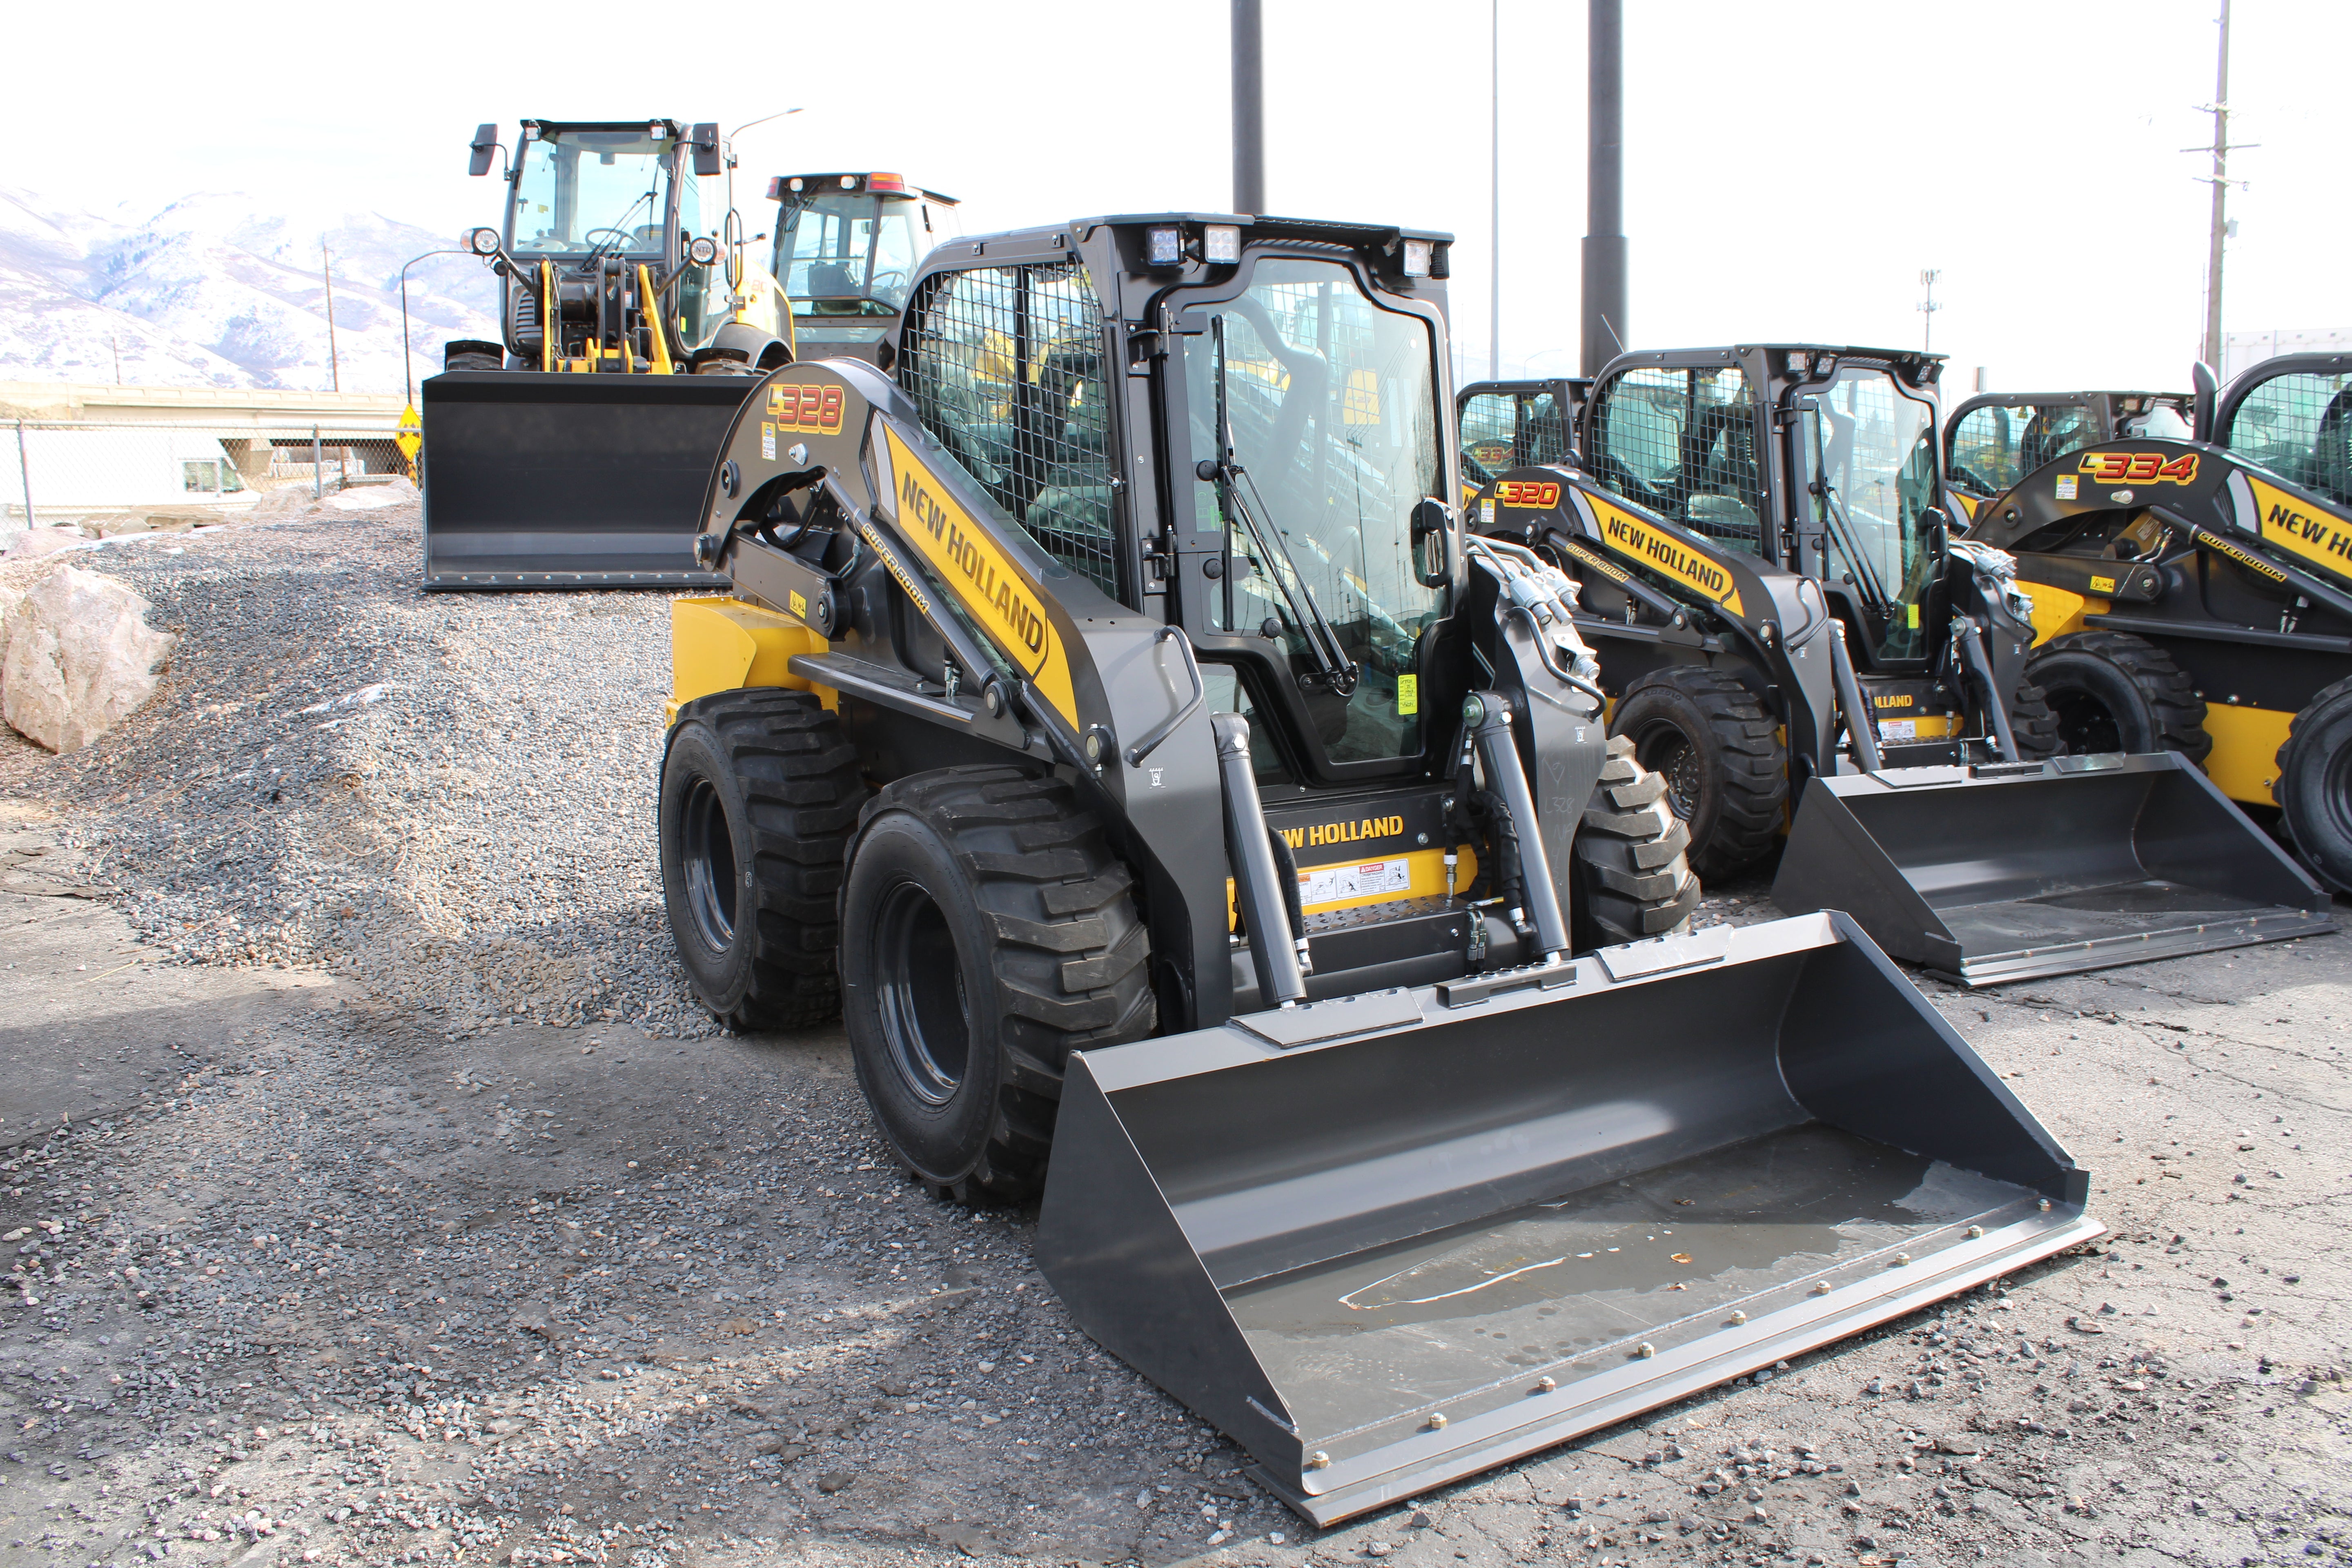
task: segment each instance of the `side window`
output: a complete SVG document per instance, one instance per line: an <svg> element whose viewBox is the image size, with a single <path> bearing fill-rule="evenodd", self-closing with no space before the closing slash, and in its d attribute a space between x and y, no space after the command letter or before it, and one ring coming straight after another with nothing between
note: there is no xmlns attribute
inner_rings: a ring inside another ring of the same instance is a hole
<svg viewBox="0 0 2352 1568"><path fill-rule="evenodd" d="M1743 371L1731 367L1683 370L1644 366L1627 372L1601 390L1593 423L1599 450L1590 455L1604 483L1706 536L1752 554L1759 550L1761 485L1755 447L1755 413Z"/></svg>
<svg viewBox="0 0 2352 1568"><path fill-rule="evenodd" d="M1466 479L1473 484L1482 486L1513 465L1517 400L1507 393L1479 393L1468 398L1465 403L1460 429Z"/></svg>
<svg viewBox="0 0 2352 1568"><path fill-rule="evenodd" d="M2107 433L2099 426L2095 411L2087 405L2058 405L2038 406L2026 425L2020 442L2020 478L2048 463L2107 438Z"/></svg>
<svg viewBox="0 0 2352 1568"><path fill-rule="evenodd" d="M1013 520L1053 556L1117 597L1121 594L1112 524L1112 459L1106 442L1108 409L1099 306L1089 279L1076 261L1051 265L974 268L928 279L911 309L898 364L898 380L914 400L922 424Z"/></svg>
<svg viewBox="0 0 2352 1568"><path fill-rule="evenodd" d="M2327 375L2292 371L2259 384L2237 407L2221 443L2252 462L2341 504L2352 505L2352 374Z"/></svg>
<svg viewBox="0 0 2352 1568"><path fill-rule="evenodd" d="M1522 455L1520 460L1530 465L1554 465L1567 462L1571 445L1568 431L1568 415L1554 393L1546 392L1520 396L1520 423L1518 439Z"/></svg>
<svg viewBox="0 0 2352 1568"><path fill-rule="evenodd" d="M1973 493L1990 497L2004 493L2028 471L2021 466L2020 442L2032 409L2020 406L1989 405L1968 411L1956 425L1951 440L1948 472L1955 484Z"/></svg>

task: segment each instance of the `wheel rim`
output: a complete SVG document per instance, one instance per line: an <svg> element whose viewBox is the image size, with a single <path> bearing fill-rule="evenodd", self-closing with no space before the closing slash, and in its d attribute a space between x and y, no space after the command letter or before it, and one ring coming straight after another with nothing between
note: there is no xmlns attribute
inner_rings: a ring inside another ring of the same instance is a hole
<svg viewBox="0 0 2352 1568"><path fill-rule="evenodd" d="M1635 740L1635 755L1641 765L1660 775L1665 784L1667 799L1676 817L1687 823L1695 817L1703 789L1702 763L1699 749L1678 729L1667 724L1650 729Z"/></svg>
<svg viewBox="0 0 2352 1568"><path fill-rule="evenodd" d="M2061 751L2077 756L2125 751L2119 721L2106 703L2089 692L2079 689L2054 689L2044 691L2056 721L2056 731Z"/></svg>
<svg viewBox="0 0 2352 1568"><path fill-rule="evenodd" d="M681 841L687 907L698 938L713 952L724 952L733 942L737 907L738 868L723 804L710 780L698 777L689 789L681 819Z"/></svg>
<svg viewBox="0 0 2352 1568"><path fill-rule="evenodd" d="M945 1105L961 1089L969 1059L971 1027L962 969L945 914L925 888L903 881L889 890L876 916L874 934L878 1012L890 1062L908 1089L928 1105Z"/></svg>

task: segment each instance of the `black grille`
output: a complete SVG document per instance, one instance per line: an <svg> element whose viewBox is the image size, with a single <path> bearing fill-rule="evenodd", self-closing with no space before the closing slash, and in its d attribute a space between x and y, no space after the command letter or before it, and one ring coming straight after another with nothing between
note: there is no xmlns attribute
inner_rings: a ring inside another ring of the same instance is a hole
<svg viewBox="0 0 2352 1568"><path fill-rule="evenodd" d="M1760 479L1754 447L1755 416L1744 373L1734 367L1693 370L1643 367L1630 370L1607 384L1593 412L1594 467L1604 484L1708 537L1751 554L1759 548Z"/></svg>
<svg viewBox="0 0 2352 1568"><path fill-rule="evenodd" d="M1122 599L1113 519L1113 467L1106 438L1108 416L1100 305L1082 265L1071 263L976 268L934 276L924 283L913 303L898 373L925 426L1011 519L1054 557Z"/></svg>

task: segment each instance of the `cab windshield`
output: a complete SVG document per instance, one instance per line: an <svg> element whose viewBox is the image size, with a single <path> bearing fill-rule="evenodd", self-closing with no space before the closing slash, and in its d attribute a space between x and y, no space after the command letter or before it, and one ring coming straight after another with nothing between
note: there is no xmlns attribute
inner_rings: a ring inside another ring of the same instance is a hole
<svg viewBox="0 0 2352 1568"><path fill-rule="evenodd" d="M674 139L637 130L548 131L525 143L514 192L509 243L509 254L532 257L597 253L658 258L662 255Z"/></svg>
<svg viewBox="0 0 2352 1568"><path fill-rule="evenodd" d="M1800 450L1800 505L1807 533L1822 537L1824 571L1830 580L1849 583L1871 623L1877 660L1909 659L1925 656L1921 616L1932 564L1927 547L1926 514L1936 504L1937 479L1934 404L1903 390L1884 370L1843 368L1830 387L1805 399Z"/></svg>
<svg viewBox="0 0 2352 1568"><path fill-rule="evenodd" d="M1258 262L1245 292L1188 314L1182 351L1193 450L1203 457L1220 451L1220 390L1239 479L1194 485L1194 528L1223 531L1228 563L1207 616L1210 629L1245 634L1273 630L1295 673L1314 671L1309 595L1359 673L1351 694L1307 685L1307 701L1327 758L1334 763L1389 761L1421 754L1420 642L1444 610L1444 589L1423 586L1415 571L1409 521L1417 502L1444 496L1431 326L1421 317L1378 307L1342 264L1274 257ZM1234 510L1237 497L1270 534L1263 545Z"/></svg>
<svg viewBox="0 0 2352 1568"><path fill-rule="evenodd" d="M787 198L777 243L777 270L801 321L820 318L889 318L902 310L908 297L915 265L929 249L922 201L919 197L840 190Z"/></svg>

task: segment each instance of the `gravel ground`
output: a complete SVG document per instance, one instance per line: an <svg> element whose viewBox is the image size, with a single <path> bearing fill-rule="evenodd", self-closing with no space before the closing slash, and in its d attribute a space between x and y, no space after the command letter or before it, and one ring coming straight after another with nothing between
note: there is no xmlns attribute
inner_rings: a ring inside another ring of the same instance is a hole
<svg viewBox="0 0 2352 1568"><path fill-rule="evenodd" d="M17 1563L939 1563L967 1557L1054 1563L1639 1563L1934 1564L2352 1561L2342 1217L2352 1185L2344 1054L2352 1038L2347 942L2337 936L1934 1000L2086 1164L2112 1239L1874 1333L1332 1531L1314 1531L1255 1490L1229 1445L1084 1341L1028 1261L1034 1213L965 1213L927 1201L893 1172L858 1100L839 1032L700 1039L659 936L646 820L666 658L662 602L644 595L421 598L414 513L320 519L100 552L186 638L157 705L84 756L0 752L0 792L51 816L72 856L43 872L119 889L106 903L156 952L219 964L322 966L335 977L215 1047L184 1047L134 1107L25 1142L0 1131L0 1224L15 1268L0 1296L0 1568ZM3 960L58 900L0 885ZM1717 917L1755 918L1763 889L1734 887L1710 901Z"/></svg>

